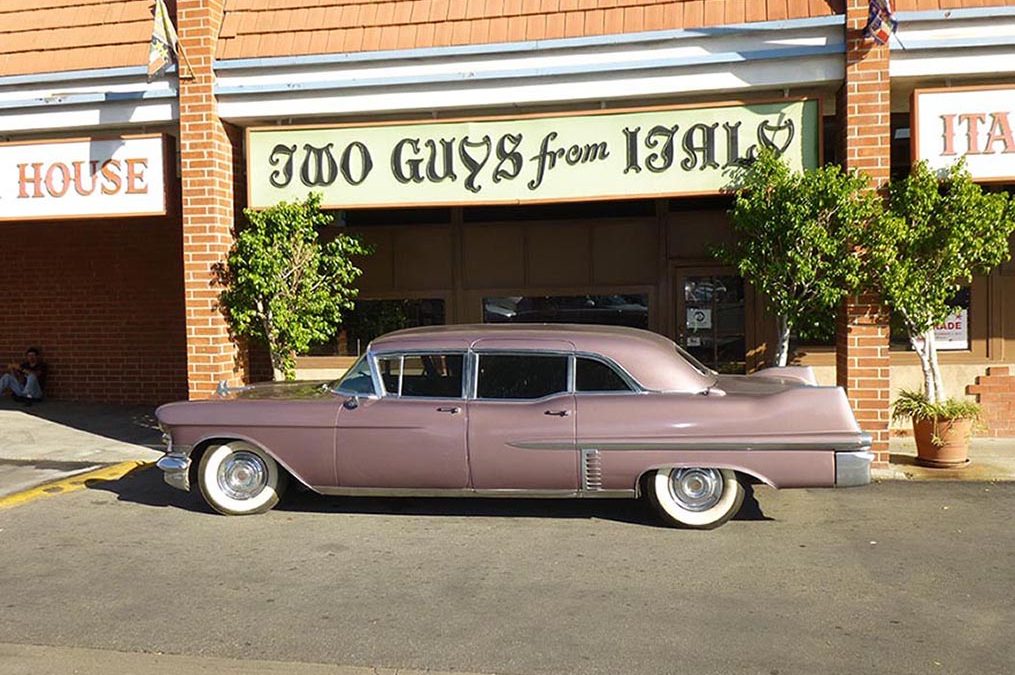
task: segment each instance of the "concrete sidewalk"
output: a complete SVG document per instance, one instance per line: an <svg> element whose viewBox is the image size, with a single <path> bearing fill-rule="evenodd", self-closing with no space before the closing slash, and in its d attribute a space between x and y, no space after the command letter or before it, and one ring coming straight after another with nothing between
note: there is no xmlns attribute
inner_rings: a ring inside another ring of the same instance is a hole
<svg viewBox="0 0 1015 675"><path fill-rule="evenodd" d="M96 468L131 461L152 462L161 456L161 434L156 425L152 407L114 405L47 400L28 407L3 396L0 400L0 498L46 483L64 478Z"/></svg>
<svg viewBox="0 0 1015 675"><path fill-rule="evenodd" d="M923 467L916 464L916 447L913 437L892 437L890 444L890 468L874 472L877 479L921 480L1007 481L1015 481L1015 438L973 438L970 449L970 462L965 466L953 469L940 469Z"/></svg>

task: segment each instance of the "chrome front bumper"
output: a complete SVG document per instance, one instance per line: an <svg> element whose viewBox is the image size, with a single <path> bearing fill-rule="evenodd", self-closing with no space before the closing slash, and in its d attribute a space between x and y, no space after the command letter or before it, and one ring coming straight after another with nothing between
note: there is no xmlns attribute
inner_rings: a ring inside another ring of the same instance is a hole
<svg viewBox="0 0 1015 675"><path fill-rule="evenodd" d="M851 487L867 485L871 482L871 465L875 457L868 446L864 450L835 452L835 487Z"/></svg>
<svg viewBox="0 0 1015 675"><path fill-rule="evenodd" d="M166 454L156 462L156 466L164 472L164 482L173 487L185 491L190 491L189 469L191 464L190 455L192 448L188 446L175 446L170 442L167 447Z"/></svg>

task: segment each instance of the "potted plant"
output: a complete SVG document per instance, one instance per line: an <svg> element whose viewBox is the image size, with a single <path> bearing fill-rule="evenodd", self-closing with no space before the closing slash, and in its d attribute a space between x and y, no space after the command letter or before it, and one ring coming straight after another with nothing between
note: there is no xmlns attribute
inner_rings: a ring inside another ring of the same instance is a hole
<svg viewBox="0 0 1015 675"><path fill-rule="evenodd" d="M917 462L922 465L938 468L946 468L964 465L968 462L968 448L974 425L980 415L980 406L971 400L949 399L932 403L924 391L902 390L892 405L892 421L907 419L912 420L917 451Z"/></svg>
<svg viewBox="0 0 1015 675"><path fill-rule="evenodd" d="M970 434L980 406L968 400L947 397L938 360L934 328L958 310L953 300L962 286L971 282L973 274L985 274L1009 257L1009 238L1015 228L1015 212L1006 192L984 193L960 161L948 169L941 178L923 162L918 162L909 176L889 185L887 210L866 232L864 246L872 285L903 323L911 345L919 357L923 376L923 391L904 391L893 404L893 419L910 418L913 422L919 463L936 467L961 465L967 461Z"/></svg>

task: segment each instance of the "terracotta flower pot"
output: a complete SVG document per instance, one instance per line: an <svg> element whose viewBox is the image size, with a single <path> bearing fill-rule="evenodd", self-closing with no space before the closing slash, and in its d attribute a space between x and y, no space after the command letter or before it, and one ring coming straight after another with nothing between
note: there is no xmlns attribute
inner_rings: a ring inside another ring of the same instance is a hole
<svg viewBox="0 0 1015 675"><path fill-rule="evenodd" d="M917 463L924 466L940 468L952 468L964 465L968 462L968 452L973 423L972 419L940 420L926 419L914 420L914 433L917 449ZM933 442L936 435L938 443Z"/></svg>

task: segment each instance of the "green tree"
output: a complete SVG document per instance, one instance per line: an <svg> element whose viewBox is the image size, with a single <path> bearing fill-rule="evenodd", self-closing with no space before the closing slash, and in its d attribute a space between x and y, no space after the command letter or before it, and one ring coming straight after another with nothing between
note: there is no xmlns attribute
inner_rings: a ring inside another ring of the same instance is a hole
<svg viewBox="0 0 1015 675"><path fill-rule="evenodd" d="M822 337L830 333L838 307L848 292L858 287L863 267L861 257L854 253L860 230L879 217L883 210L880 197L869 186L869 180L859 172L846 172L834 165L794 172L773 152L766 150L733 177L736 199L732 214L734 243L719 250L719 255L762 293L769 311L777 317L779 332L774 364L781 367L787 364L790 334L795 331L803 338Z"/></svg>
<svg viewBox="0 0 1015 675"><path fill-rule="evenodd" d="M295 355L306 351L312 343L325 341L333 336L341 322L343 310L351 309L357 292L352 283L363 273L353 262L353 257L367 255L372 251L355 236L339 232L333 240L321 245L318 230L332 222L334 217L320 210L320 195L312 194L302 202L283 202L264 210L247 209L243 212L250 224L237 235L220 278L226 287L220 297L235 333L267 342L273 367L288 380L295 378Z"/></svg>
<svg viewBox="0 0 1015 675"><path fill-rule="evenodd" d="M924 162L918 162L905 179L894 182L889 186L888 215L869 231L865 245L872 286L880 291L885 301L901 318L913 347L919 356L924 376L924 393L928 402L937 403L946 399L938 362L933 328L957 310L952 300L963 284L970 283L974 274L985 274L1010 257L1009 239L1015 227L1015 209L1007 193L983 193L961 161L950 167L941 180Z"/></svg>

